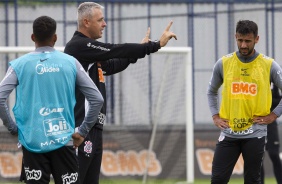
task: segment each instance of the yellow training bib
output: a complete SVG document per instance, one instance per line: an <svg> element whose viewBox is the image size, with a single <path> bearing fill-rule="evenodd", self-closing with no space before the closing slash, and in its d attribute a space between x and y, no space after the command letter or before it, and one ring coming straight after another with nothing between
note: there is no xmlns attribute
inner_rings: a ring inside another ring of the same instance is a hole
<svg viewBox="0 0 282 184"><path fill-rule="evenodd" d="M244 130L249 128L253 124L253 120L252 120L254 116L264 116L269 114L272 101L272 98L270 84L270 72L271 66L273 59L265 56L260 53L256 59L249 63L244 63L240 61L235 52L234 53L227 55L222 58L224 79L222 87L222 99L219 113L221 118L228 119L229 121L230 128L235 131Z"/></svg>

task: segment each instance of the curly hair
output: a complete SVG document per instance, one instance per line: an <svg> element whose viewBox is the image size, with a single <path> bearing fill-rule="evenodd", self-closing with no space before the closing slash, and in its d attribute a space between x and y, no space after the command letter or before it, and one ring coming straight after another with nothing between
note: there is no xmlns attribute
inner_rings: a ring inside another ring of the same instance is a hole
<svg viewBox="0 0 282 184"><path fill-rule="evenodd" d="M43 42L49 39L55 34L56 30L56 21L50 17L46 16L41 16L37 18L36 18L33 23L33 33L38 41L41 42Z"/></svg>

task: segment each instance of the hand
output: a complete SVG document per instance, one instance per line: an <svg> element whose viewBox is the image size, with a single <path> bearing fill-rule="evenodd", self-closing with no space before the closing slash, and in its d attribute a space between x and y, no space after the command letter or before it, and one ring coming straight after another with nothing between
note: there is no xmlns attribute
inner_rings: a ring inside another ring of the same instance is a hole
<svg viewBox="0 0 282 184"><path fill-rule="evenodd" d="M141 44L146 43L148 43L150 40L149 35L150 37L150 26L147 31L146 36L142 39Z"/></svg>
<svg viewBox="0 0 282 184"><path fill-rule="evenodd" d="M170 28L173 22L171 21L166 28L163 33L161 37L160 38L160 46L163 47L167 44L169 40L173 37L174 37L176 41L177 39L176 33L175 35L173 32L169 31Z"/></svg>
<svg viewBox="0 0 282 184"><path fill-rule="evenodd" d="M266 125L271 123L277 119L277 115L272 112L268 115L266 116L264 116L254 117L253 120L254 123L261 124L266 124Z"/></svg>
<svg viewBox="0 0 282 184"><path fill-rule="evenodd" d="M215 125L216 126L222 130L227 129L225 128L230 128L229 125L229 121L225 119L219 118L221 117L217 114L213 116L213 120Z"/></svg>
<svg viewBox="0 0 282 184"><path fill-rule="evenodd" d="M74 132L76 133L72 134L73 142L73 148L76 148L74 149L78 148L79 145L84 141L84 137L82 137L78 132Z"/></svg>
<svg viewBox="0 0 282 184"><path fill-rule="evenodd" d="M16 135L17 137L18 133L18 128L16 124L17 123L12 123L14 124L11 124L7 127L9 132L13 135Z"/></svg>

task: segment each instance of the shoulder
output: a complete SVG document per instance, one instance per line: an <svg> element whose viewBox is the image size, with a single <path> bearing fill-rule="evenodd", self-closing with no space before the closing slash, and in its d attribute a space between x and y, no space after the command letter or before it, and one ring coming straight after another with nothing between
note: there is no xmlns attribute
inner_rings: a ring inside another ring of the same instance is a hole
<svg viewBox="0 0 282 184"><path fill-rule="evenodd" d="M22 64L26 61L28 61L28 59L27 59L31 54L32 53L27 53L29 54L26 54L15 59L9 62L10 64L11 65Z"/></svg>
<svg viewBox="0 0 282 184"><path fill-rule="evenodd" d="M219 60L217 60L213 68L213 72L216 73L222 73L223 67L223 61L221 57Z"/></svg>
<svg viewBox="0 0 282 184"><path fill-rule="evenodd" d="M264 59L273 61L274 59L270 57L263 54L260 54L262 57Z"/></svg>
<svg viewBox="0 0 282 184"><path fill-rule="evenodd" d="M85 47L89 47L87 46L94 41L96 41L92 39L85 36L83 36L79 34L77 34L72 37L70 41L69 40L65 46L65 50L63 51L68 52L75 52L80 49Z"/></svg>
<svg viewBox="0 0 282 184"><path fill-rule="evenodd" d="M95 40L88 37L79 32L76 31L74 35L71 39L66 45L66 46L76 44L76 45L78 44L82 44L90 42L95 41Z"/></svg>
<svg viewBox="0 0 282 184"><path fill-rule="evenodd" d="M228 54L227 54L222 57L224 58L229 58L234 56L235 52L233 52Z"/></svg>
<svg viewBox="0 0 282 184"><path fill-rule="evenodd" d="M279 64L274 60L273 60L271 64L272 69L281 70L281 68Z"/></svg>
<svg viewBox="0 0 282 184"><path fill-rule="evenodd" d="M60 60L61 61L56 61L59 62L64 62L62 63L67 62L69 63L69 62L73 64L74 66L76 59L74 57L68 54L57 50L54 54L56 55L54 56Z"/></svg>
<svg viewBox="0 0 282 184"><path fill-rule="evenodd" d="M269 62L267 63L272 64L274 60L274 59L270 57L263 54L260 54L261 59L265 62Z"/></svg>
<svg viewBox="0 0 282 184"><path fill-rule="evenodd" d="M223 56L222 55L222 59L227 59L233 57L235 54L235 52L233 52L228 54L227 54Z"/></svg>
<svg viewBox="0 0 282 184"><path fill-rule="evenodd" d="M236 52L232 52L234 53L230 53L223 56L222 57L220 60L221 60L221 63L229 60L235 57L236 56Z"/></svg>
<svg viewBox="0 0 282 184"><path fill-rule="evenodd" d="M75 58L69 54L68 54L64 52L58 51L57 49L56 54L57 56L62 57L68 58L70 59L74 58L73 59Z"/></svg>

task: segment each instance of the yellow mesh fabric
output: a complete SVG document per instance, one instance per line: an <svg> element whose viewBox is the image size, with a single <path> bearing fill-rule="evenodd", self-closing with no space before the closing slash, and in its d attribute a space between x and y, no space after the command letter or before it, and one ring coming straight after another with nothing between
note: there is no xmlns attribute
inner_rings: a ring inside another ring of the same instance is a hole
<svg viewBox="0 0 282 184"><path fill-rule="evenodd" d="M222 98L220 110L220 117L229 120L229 124L231 129L235 131L245 130L249 128L253 123L253 117L258 116L264 116L269 114L272 100L270 84L270 74L271 64L273 60L272 58L269 58L261 54L253 61L249 63L244 63L239 60L235 53L223 56L223 64L224 80L222 88Z"/></svg>

